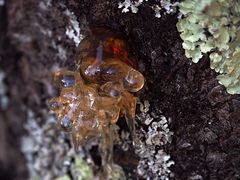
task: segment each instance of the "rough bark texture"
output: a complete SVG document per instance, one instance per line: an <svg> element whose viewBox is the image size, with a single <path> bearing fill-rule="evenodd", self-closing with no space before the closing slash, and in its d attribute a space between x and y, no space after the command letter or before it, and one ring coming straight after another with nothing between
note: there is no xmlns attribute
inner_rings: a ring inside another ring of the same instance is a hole
<svg viewBox="0 0 240 180"><path fill-rule="evenodd" d="M10 101L8 109L0 111L0 179L25 179L28 175L24 158L20 151L20 138L24 133L23 125L26 118L26 109L31 108L37 116L42 117L47 115L46 99L56 94L56 89L52 80L52 74L54 66L70 68L74 68L74 60L76 48L72 40L66 37L65 31L69 21L64 12L68 9L75 13L80 23L82 32L87 31L89 26L104 25L116 31L120 31L127 39L133 55L144 65L143 72L146 79L145 89L139 95L140 99L148 99L152 107L161 109L167 116L172 118L171 129L174 133L173 141L170 146L166 147L166 151L170 154L175 163L171 168L175 179L190 179L197 175L205 179L240 179L240 97L228 95L225 90L216 80L216 74L209 68L209 60L207 55L197 64L193 64L185 57L178 31L176 30L177 15L167 15L159 19L154 17L153 11L149 7L148 2L141 5L137 14L128 13L124 15L118 7L118 0L112 0L107 1L99 0L91 1L87 0L51 1L51 5L47 6L47 1L40 2L33 0L7 0L4 6L0 6L0 67L6 74L6 83L8 87L8 96ZM136 168L138 159L134 153L125 153L120 149L116 148L114 156L120 165L127 166L124 170L133 174L134 169ZM64 48L66 54L61 54L59 47ZM132 177L137 180L137 174Z"/></svg>

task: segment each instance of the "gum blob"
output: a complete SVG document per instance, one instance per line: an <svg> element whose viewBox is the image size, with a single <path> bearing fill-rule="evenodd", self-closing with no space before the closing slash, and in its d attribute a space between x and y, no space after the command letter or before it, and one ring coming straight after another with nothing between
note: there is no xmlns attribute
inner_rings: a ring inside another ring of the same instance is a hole
<svg viewBox="0 0 240 180"><path fill-rule="evenodd" d="M144 84L144 78L142 74L136 70L136 63L128 55L125 43L122 39L113 36L106 31L101 30L94 34L84 39L79 48L79 54L76 62L79 68L75 71L70 71L65 69L57 71L54 75L54 79L61 91L59 96L48 100L49 107L57 116L59 126L65 131L72 135L73 144L77 147L87 142L92 138L98 138L102 140L99 146L102 158L102 165L105 170L106 175L109 179L109 169L114 166L112 158L113 141L114 141L112 125L116 123L121 115L125 118L128 126L134 143L135 139L135 128L134 124L136 104L136 98L132 93L140 90Z"/></svg>

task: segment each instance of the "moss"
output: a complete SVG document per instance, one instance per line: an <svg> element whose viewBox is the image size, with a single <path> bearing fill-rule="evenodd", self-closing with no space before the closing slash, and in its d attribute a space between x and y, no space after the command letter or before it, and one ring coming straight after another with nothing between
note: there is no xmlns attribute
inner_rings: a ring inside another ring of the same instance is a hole
<svg viewBox="0 0 240 180"><path fill-rule="evenodd" d="M180 11L184 17L177 24L178 31L181 32L181 37L183 40L183 47L185 50L186 57L191 58L193 62L197 63L202 57L204 53L210 53L211 68L220 74L217 77L220 83L224 85L230 94L240 94L240 64L239 59L240 55L240 19L238 18L240 14L240 1L238 0L199 0L184 0L180 5Z"/></svg>

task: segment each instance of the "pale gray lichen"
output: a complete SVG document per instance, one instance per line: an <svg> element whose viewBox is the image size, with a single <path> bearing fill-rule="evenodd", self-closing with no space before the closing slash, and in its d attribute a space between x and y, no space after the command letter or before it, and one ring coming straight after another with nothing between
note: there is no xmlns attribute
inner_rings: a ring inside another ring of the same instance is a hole
<svg viewBox="0 0 240 180"><path fill-rule="evenodd" d="M158 5L153 5L152 8L155 12L155 17L160 18L161 17L161 13L162 7Z"/></svg>
<svg viewBox="0 0 240 180"><path fill-rule="evenodd" d="M68 143L68 139L63 132L61 132L57 129L55 117L50 113L48 117L44 123L42 123L44 120L40 118L36 118L34 114L31 110L28 110L27 121L24 126L28 134L22 137L21 144L21 150L26 158L29 175L29 179L35 179L48 180L57 179L61 180L70 178L70 175L75 180L88 179L92 179L93 174L88 164L82 159L84 156L82 152L76 153L72 146ZM90 162L92 160L87 160Z"/></svg>
<svg viewBox="0 0 240 180"><path fill-rule="evenodd" d="M66 49L61 46L62 45L57 45L55 41L52 41L52 44L53 48L57 50L57 52L56 56L60 58L62 60L66 60L67 58L67 53Z"/></svg>
<svg viewBox="0 0 240 180"><path fill-rule="evenodd" d="M147 0L135 0L137 1L131 0L126 0L123 2L119 2L118 6L119 4L118 8L123 8L122 11L124 13L129 12L129 9L131 9L132 13L137 13L138 9L138 7L145 1L149 1Z"/></svg>
<svg viewBox="0 0 240 180"><path fill-rule="evenodd" d="M166 14L170 14L176 12L176 8L178 4L178 2L173 3L172 4L170 0L161 0L160 2L153 5L151 7L155 12L155 17L159 18L161 17L161 13L162 11L164 15ZM122 7L122 12L125 13L130 11L130 9L132 13L136 13L138 12L138 8L142 3L143 5L144 1L149 1L147 0L126 0L122 2L119 2L118 7L119 8L121 9Z"/></svg>
<svg viewBox="0 0 240 180"><path fill-rule="evenodd" d="M7 96L7 87L5 83L4 84L5 74L4 72L0 70L0 107L2 110L6 110L8 106L9 102L9 100Z"/></svg>
<svg viewBox="0 0 240 180"><path fill-rule="evenodd" d="M68 27L66 29L66 34L69 38L73 40L76 46L77 47L83 38L83 36L80 32L79 22L77 21L77 17L75 16L73 12L71 12L67 9L65 12L65 14L69 17L69 21L70 23Z"/></svg>
<svg viewBox="0 0 240 180"><path fill-rule="evenodd" d="M149 115L149 107L150 105L148 101L144 101L144 104L140 103L140 108L141 114L137 115L137 120L144 124L148 126L148 130L146 132L142 127L137 130L137 134L140 140L139 141L136 149L136 153L140 158L140 160L137 169L138 174L142 177L147 179L150 177L154 177L154 179L165 179L163 180L169 179L170 176L173 176L169 168L174 164L174 161L170 160L170 156L164 151L164 147L172 141L173 132L169 130L168 125L172 120L163 116L161 111L157 110Z"/></svg>
<svg viewBox="0 0 240 180"><path fill-rule="evenodd" d="M122 141L121 140L122 143L121 144L122 150L127 151L129 149L129 145L133 142L130 140L130 133L128 132L122 131L120 136Z"/></svg>
<svg viewBox="0 0 240 180"><path fill-rule="evenodd" d="M47 10L48 8L52 6L52 0L41 0L39 3L39 7L43 10Z"/></svg>
<svg viewBox="0 0 240 180"><path fill-rule="evenodd" d="M4 6L5 5L5 1L4 0L0 0L0 6Z"/></svg>
<svg viewBox="0 0 240 180"><path fill-rule="evenodd" d="M179 2L171 3L171 1L169 0L161 0L160 3L161 4L155 4L152 6L151 7L155 12L155 17L160 18L161 16L161 10L164 15L169 14L175 13L178 5L179 5Z"/></svg>
<svg viewBox="0 0 240 180"><path fill-rule="evenodd" d="M53 33L50 29L46 29L40 28L41 33L46 36L50 38L52 37ZM38 24L38 26L39 26L39 25Z"/></svg>
<svg viewBox="0 0 240 180"><path fill-rule="evenodd" d="M28 134L22 137L21 149L24 154L27 161L27 165L29 172L30 179L41 179L45 180L52 179L64 175L67 171L69 167L64 164L69 164L66 162L72 159L67 155L70 148L68 144L63 140L67 138L60 132L56 128L56 121L53 115L49 114L49 116L44 123L40 123L45 120L40 118L36 118L33 112L29 109L27 117L27 121L24 127Z"/></svg>
<svg viewBox="0 0 240 180"><path fill-rule="evenodd" d="M57 44L55 40L52 40L52 44L51 42L53 48L57 50L57 54L56 55L59 59L63 60L63 61L67 59L67 53L66 49L61 46L63 45ZM46 36L50 38L52 38L53 33L50 29L46 29L40 28L41 33L45 36ZM58 38L59 42L61 39L59 36Z"/></svg>
<svg viewBox="0 0 240 180"><path fill-rule="evenodd" d="M189 180L203 180L203 177L200 175L193 173L192 174L189 178Z"/></svg>
<svg viewBox="0 0 240 180"><path fill-rule="evenodd" d="M130 146L131 144L132 146L132 141L130 137L131 137L130 133L126 131L122 130L124 131L121 131L121 133L119 133L120 129L118 125L114 124L116 125L113 125L113 136L115 137L114 141L114 145L115 144L119 145L122 149L124 151L128 151Z"/></svg>

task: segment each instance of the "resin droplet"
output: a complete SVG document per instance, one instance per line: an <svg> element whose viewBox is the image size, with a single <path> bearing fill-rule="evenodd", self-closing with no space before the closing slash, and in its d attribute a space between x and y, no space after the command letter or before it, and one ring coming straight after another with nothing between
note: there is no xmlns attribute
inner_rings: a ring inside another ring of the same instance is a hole
<svg viewBox="0 0 240 180"><path fill-rule="evenodd" d="M64 116L60 123L61 127L65 130L67 131L71 126L72 123L70 117L66 116Z"/></svg>
<svg viewBox="0 0 240 180"><path fill-rule="evenodd" d="M101 139L99 147L102 158L102 163L105 173L108 174L110 169L114 167L112 158L113 152L113 143L114 139L113 126L118 120L120 116L125 117L128 126L133 140L135 143L135 121L136 97L130 92L137 92L144 86L144 78L142 74L136 70L136 62L131 58L127 52L125 43L120 37L116 36L108 31L100 30L102 31L95 31L94 34L86 38L81 42L79 54L77 58L78 71L60 70L54 74L54 79L61 91L59 97L51 98L48 102L50 109L55 112L57 117L59 126L65 131L71 134L73 142L76 148L80 144L86 143L90 138L97 138Z"/></svg>
<svg viewBox="0 0 240 180"><path fill-rule="evenodd" d="M81 41L79 48L79 53L76 64L80 65L82 64L82 60L87 58L88 57L94 57L97 63L106 59L110 58L114 58L118 59L134 69L137 69L137 63L135 59L131 57L127 51L127 46L125 40L119 35L121 34L102 28L97 28L93 29L92 34L91 34Z"/></svg>
<svg viewBox="0 0 240 180"><path fill-rule="evenodd" d="M82 64L80 68L80 71L82 75L85 80L91 83L95 83L102 84L111 81L118 82L122 84L123 84L124 88L129 91L132 92L136 92L140 90L143 87L144 83L144 78L142 74L136 70L127 65L118 59L107 59L103 61L98 65L93 68L95 68L94 73L89 73L89 69L93 67L94 61L95 63L94 58L87 58L82 61Z"/></svg>
<svg viewBox="0 0 240 180"><path fill-rule="evenodd" d="M74 76L70 75L68 76L64 76L64 74L61 78L61 85L64 87L73 87L75 85L75 81Z"/></svg>
<svg viewBox="0 0 240 180"><path fill-rule="evenodd" d="M139 72L133 69L129 69L126 76L124 78L123 82L124 86L128 91L132 92L136 92L140 90L144 85L144 79L143 75Z"/></svg>

